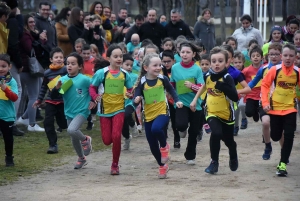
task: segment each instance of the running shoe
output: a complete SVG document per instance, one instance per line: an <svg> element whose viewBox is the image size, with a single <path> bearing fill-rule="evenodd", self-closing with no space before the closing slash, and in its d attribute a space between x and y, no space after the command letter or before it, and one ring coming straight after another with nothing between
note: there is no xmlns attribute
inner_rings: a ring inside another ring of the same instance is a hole
<svg viewBox="0 0 300 201"><path fill-rule="evenodd" d="M173 148L174 146L174 149L180 149L181 146L180 141L176 142L175 140L174 144Z"/></svg>
<svg viewBox="0 0 300 201"><path fill-rule="evenodd" d="M205 130L205 131L207 134L211 134L211 130L209 124L204 124L203 126Z"/></svg>
<svg viewBox="0 0 300 201"><path fill-rule="evenodd" d="M163 179L167 178L167 172L169 171L169 167L168 164L166 164L164 165L159 167L159 173L158 177L159 179Z"/></svg>
<svg viewBox="0 0 300 201"><path fill-rule="evenodd" d="M237 170L239 165L238 164L238 159L230 159L229 162L229 166L231 170L232 171L236 171Z"/></svg>
<svg viewBox="0 0 300 201"><path fill-rule="evenodd" d="M85 157L86 156L87 156L91 153L92 149L92 143L91 145L92 139L90 136L86 136L86 140L85 140L81 142L83 149Z"/></svg>
<svg viewBox="0 0 300 201"><path fill-rule="evenodd" d="M119 175L119 167L117 163L112 163L111 170L111 175Z"/></svg>
<svg viewBox="0 0 300 201"><path fill-rule="evenodd" d="M219 163L216 161L212 160L210 164L205 170L205 172L210 174L214 174L218 172Z"/></svg>
<svg viewBox="0 0 300 201"><path fill-rule="evenodd" d="M286 164L282 162L281 161L277 167L277 171L276 174L280 177L286 177L288 173L287 174Z"/></svg>
<svg viewBox="0 0 300 201"><path fill-rule="evenodd" d="M123 150L129 150L130 146L130 142L132 138L131 134L130 136L127 140L125 137L124 141Z"/></svg>
<svg viewBox="0 0 300 201"><path fill-rule="evenodd" d="M169 161L170 153L170 144L169 146L168 142L164 148L161 147L160 149L161 155L161 163L165 164L166 163Z"/></svg>
<svg viewBox="0 0 300 201"><path fill-rule="evenodd" d="M240 129L246 129L247 128L247 124L248 124L247 118L242 118L241 123Z"/></svg>
<svg viewBox="0 0 300 201"><path fill-rule="evenodd" d="M238 127L234 127L234 136L237 136L239 131L239 127L237 126Z"/></svg>
<svg viewBox="0 0 300 201"><path fill-rule="evenodd" d="M265 148L264 152L262 156L263 160L269 160L272 153L272 147L270 148Z"/></svg>
<svg viewBox="0 0 300 201"><path fill-rule="evenodd" d="M87 165L86 157L80 158L82 157L79 157L74 167L74 169L80 169L84 166Z"/></svg>
<svg viewBox="0 0 300 201"><path fill-rule="evenodd" d="M196 164L194 159L192 160L187 160L186 164L188 165L192 165L191 166Z"/></svg>

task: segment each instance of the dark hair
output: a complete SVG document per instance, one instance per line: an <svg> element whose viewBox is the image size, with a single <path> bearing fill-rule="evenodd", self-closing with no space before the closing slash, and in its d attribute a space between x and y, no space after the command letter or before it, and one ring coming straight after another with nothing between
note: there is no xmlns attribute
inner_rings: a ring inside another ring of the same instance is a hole
<svg viewBox="0 0 300 201"><path fill-rule="evenodd" d="M201 60L208 60L210 63L210 58L209 54L204 54L202 55L201 56Z"/></svg>
<svg viewBox="0 0 300 201"><path fill-rule="evenodd" d="M35 12L29 12L28 14L34 17L38 14Z"/></svg>
<svg viewBox="0 0 300 201"><path fill-rule="evenodd" d="M105 6L104 5L103 10L106 8L110 10L111 11L112 10L110 6Z"/></svg>
<svg viewBox="0 0 300 201"><path fill-rule="evenodd" d="M245 20L250 21L248 22L252 23L252 19L250 15L246 14L245 14L240 18L240 22L244 21Z"/></svg>
<svg viewBox="0 0 300 201"><path fill-rule="evenodd" d="M90 48L91 50L90 45L86 44L84 44L82 50L82 51L86 50L90 50Z"/></svg>
<svg viewBox="0 0 300 201"><path fill-rule="evenodd" d="M71 12L68 23L70 27L72 25L77 25L81 23L79 21L80 17L80 13L82 10L82 9L78 7L75 7L71 9Z"/></svg>
<svg viewBox="0 0 300 201"><path fill-rule="evenodd" d="M214 47L212 50L211 49L209 56L211 62L211 57L213 54L217 54L220 53L224 55L225 57L225 61L227 64L229 56L228 53L228 51L223 48L219 46Z"/></svg>
<svg viewBox="0 0 300 201"><path fill-rule="evenodd" d="M63 50L61 48L57 47L56 47L52 49L50 53L50 58L52 59L55 53L60 53L64 54Z"/></svg>
<svg viewBox="0 0 300 201"><path fill-rule="evenodd" d="M10 56L7 54L0 54L0 60L3 61L5 61L9 66L11 64L10 60Z"/></svg>
<svg viewBox="0 0 300 201"><path fill-rule="evenodd" d="M166 44L165 43L170 41L171 42L173 47L172 49L174 52L175 48L175 43L173 39L169 37L168 37L164 38L164 40L162 41L162 45Z"/></svg>
<svg viewBox="0 0 300 201"><path fill-rule="evenodd" d="M236 39L237 38L235 38L231 36L229 37L227 37L225 41L225 44L228 44L229 41L234 41L236 44L237 47L238 43Z"/></svg>
<svg viewBox="0 0 300 201"><path fill-rule="evenodd" d="M115 44L112 44L108 47L106 55L108 57L112 56L111 55L113 50L118 49L122 50L120 51L123 52L121 47L119 45Z"/></svg>
<svg viewBox="0 0 300 201"><path fill-rule="evenodd" d="M64 7L66 8L63 8L57 16L56 15L55 22L58 22L62 20L62 19L67 20L67 16L69 11L70 11L72 10L68 7Z"/></svg>
<svg viewBox="0 0 300 201"><path fill-rule="evenodd" d="M299 28L299 20L296 18L291 20L290 20L288 24L288 25L293 24L294 24L298 25Z"/></svg>
<svg viewBox="0 0 300 201"><path fill-rule="evenodd" d="M282 41L286 41L286 38L284 33L282 29L280 27L281 39ZM274 32L271 31L268 42L272 41L272 33ZM276 25L275 24L275 26L276 26Z"/></svg>
<svg viewBox="0 0 300 201"><path fill-rule="evenodd" d="M146 18L148 14L148 11L146 11L143 13L143 17Z"/></svg>
<svg viewBox="0 0 300 201"><path fill-rule="evenodd" d="M102 58L95 58L94 63L94 72L95 72L100 69L102 69L110 65L110 62Z"/></svg>
<svg viewBox="0 0 300 201"><path fill-rule="evenodd" d="M282 50L284 50L284 48L287 48L293 51L295 51L295 54L297 54L297 49L293 44L287 43L283 46Z"/></svg>
<svg viewBox="0 0 300 201"><path fill-rule="evenodd" d="M208 10L211 16L212 14L212 13L210 9L208 8L207 8L203 10L201 16L205 16L204 15Z"/></svg>
<svg viewBox="0 0 300 201"><path fill-rule="evenodd" d="M133 62L134 61L131 55L132 54L123 54L123 62L124 62L128 60L132 61Z"/></svg>
<svg viewBox="0 0 300 201"><path fill-rule="evenodd" d="M197 39L194 41L195 45L196 45L200 48L202 48L199 50L203 50L199 52L201 52L206 50L205 46L204 45L201 41L202 40Z"/></svg>
<svg viewBox="0 0 300 201"><path fill-rule="evenodd" d="M141 48L142 48L150 44L153 44L152 40L148 39L144 39L141 43Z"/></svg>
<svg viewBox="0 0 300 201"><path fill-rule="evenodd" d="M24 25L24 29L29 32L28 27L28 22L29 18L34 18L32 15L28 14L27 14L23 16Z"/></svg>
<svg viewBox="0 0 300 201"><path fill-rule="evenodd" d="M144 17L141 15L139 14L134 17L134 21L139 20L139 21L143 20L144 22Z"/></svg>
<svg viewBox="0 0 300 201"><path fill-rule="evenodd" d="M239 51L236 51L233 56L233 58L243 59L241 60L244 62L245 62L245 58L243 54Z"/></svg>
<svg viewBox="0 0 300 201"><path fill-rule="evenodd" d="M8 7L6 3L2 2L0 2L0 17L4 16L3 15L7 17L10 13L11 11L10 7Z"/></svg>
<svg viewBox="0 0 300 201"><path fill-rule="evenodd" d="M120 8L118 13L122 12L120 11L122 10L126 10L128 13L128 10L127 9L123 7L124 8Z"/></svg>
<svg viewBox="0 0 300 201"><path fill-rule="evenodd" d="M104 9L103 4L99 1L95 1L95 3L94 1L90 7L89 13L91 14L95 14L95 8L97 4L100 4L102 8L102 13L99 14L102 15L103 15L103 11Z"/></svg>
<svg viewBox="0 0 300 201"><path fill-rule="evenodd" d="M146 55L146 50L149 49L155 49L157 55L158 53L159 55L159 48L154 44L151 44L147 45L144 49L144 55Z"/></svg>
<svg viewBox="0 0 300 201"><path fill-rule="evenodd" d="M172 59L173 61L174 59L174 55L173 51L169 50L164 50L166 51L163 51L161 55L161 59L163 59L163 57L168 57Z"/></svg>
<svg viewBox="0 0 300 201"><path fill-rule="evenodd" d="M253 44L257 44L258 46L258 41L255 39L251 39L253 40L250 40L248 44L248 48Z"/></svg>
<svg viewBox="0 0 300 201"><path fill-rule="evenodd" d="M223 48L230 53L231 53L232 57L234 56L234 52L233 48L229 45L226 44L221 46ZM229 55L228 54L228 56L229 56Z"/></svg>
<svg viewBox="0 0 300 201"><path fill-rule="evenodd" d="M51 4L49 2L45 1L41 2L39 4L39 8L40 10L43 5L45 6L49 6L51 10Z"/></svg>
<svg viewBox="0 0 300 201"><path fill-rule="evenodd" d="M251 59L251 55L254 53L258 53L262 56L260 57L263 57L263 52L261 48L257 45L255 46L254 46L252 50L251 50L249 54Z"/></svg>
<svg viewBox="0 0 300 201"><path fill-rule="evenodd" d="M274 42L270 44L268 50L269 52L271 49L278 50L281 52L282 52L282 44L278 42Z"/></svg>
<svg viewBox="0 0 300 201"><path fill-rule="evenodd" d="M74 52L73 52L69 54L67 58L71 57L75 57L77 60L78 66L82 66L83 68L84 63L83 59L78 53Z"/></svg>
<svg viewBox="0 0 300 201"><path fill-rule="evenodd" d="M189 41L186 41L180 44L180 52L183 47L187 47L191 48L192 52L195 53L196 53L194 59L197 61L199 61L201 58L199 54L197 53L202 51L201 50L200 47L196 46L196 45Z"/></svg>
<svg viewBox="0 0 300 201"><path fill-rule="evenodd" d="M148 16L149 11L154 10L156 13L157 15L157 9L156 9L152 7L153 8L149 8L147 14Z"/></svg>

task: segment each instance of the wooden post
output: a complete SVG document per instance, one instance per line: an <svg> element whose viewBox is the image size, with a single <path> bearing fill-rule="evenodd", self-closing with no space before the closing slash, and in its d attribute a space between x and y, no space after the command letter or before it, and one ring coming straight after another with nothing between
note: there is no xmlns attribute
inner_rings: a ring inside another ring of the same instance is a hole
<svg viewBox="0 0 300 201"><path fill-rule="evenodd" d="M239 27L239 23L240 11L240 0L235 0L237 1L236 12L236 27L235 25L236 29Z"/></svg>

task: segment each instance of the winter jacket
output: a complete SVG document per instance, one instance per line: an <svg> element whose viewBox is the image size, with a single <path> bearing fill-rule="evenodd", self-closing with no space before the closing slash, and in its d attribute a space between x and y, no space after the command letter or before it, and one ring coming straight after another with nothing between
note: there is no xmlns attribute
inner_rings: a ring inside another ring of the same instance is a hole
<svg viewBox="0 0 300 201"><path fill-rule="evenodd" d="M6 27L6 23L2 24L0 21L0 54L4 54L7 53L8 43L8 39L9 31Z"/></svg>
<svg viewBox="0 0 300 201"><path fill-rule="evenodd" d="M73 50L72 44L69 37L68 32L67 24L67 20L62 20L58 22L56 22L55 26L57 35L58 45L63 51L65 57L69 55Z"/></svg>
<svg viewBox="0 0 300 201"><path fill-rule="evenodd" d="M205 20L202 16L198 18L198 23L197 21L194 27L194 34L195 38L201 40L207 52L208 52L216 45L215 34L215 28L213 19L210 19L209 21Z"/></svg>
<svg viewBox="0 0 300 201"><path fill-rule="evenodd" d="M74 50L75 41L79 38L81 38L85 40L87 44L91 44L91 42L93 38L93 30L91 29L87 30L86 28L85 30L83 23L79 23L76 25L72 25L69 27L68 28L68 34Z"/></svg>
<svg viewBox="0 0 300 201"><path fill-rule="evenodd" d="M165 27L167 33L167 37L171 37L173 40L177 40L176 39L179 35L183 35L184 36L188 39L194 39L194 35L191 32L188 25L183 21L181 20L175 24L173 24L171 20Z"/></svg>
<svg viewBox="0 0 300 201"><path fill-rule="evenodd" d="M139 29L140 28L135 25L133 25L128 31L125 35L125 42L127 45L130 41L131 43L131 37L133 34L137 34Z"/></svg>
<svg viewBox="0 0 300 201"><path fill-rule="evenodd" d="M258 29L254 28L252 25L245 29L242 27L236 29L232 36L233 37L237 39L238 45L237 50L240 51L246 50L248 47L249 41L253 39L255 39L258 41L258 45L261 47L262 47L264 43L262 37L261 33Z"/></svg>

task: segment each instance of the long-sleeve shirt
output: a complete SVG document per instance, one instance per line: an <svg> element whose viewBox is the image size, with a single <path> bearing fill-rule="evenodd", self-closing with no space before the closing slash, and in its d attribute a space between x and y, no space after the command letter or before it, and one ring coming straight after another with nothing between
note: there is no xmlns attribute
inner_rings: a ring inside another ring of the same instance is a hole
<svg viewBox="0 0 300 201"><path fill-rule="evenodd" d="M256 68L251 65L243 70L242 73L244 74L246 82L249 83L255 76L260 68ZM260 100L260 96L261 90L260 83L258 83L252 90L250 93L245 96L244 101L248 100L246 99Z"/></svg>
<svg viewBox="0 0 300 201"><path fill-rule="evenodd" d="M15 110L14 103L18 98L18 90L17 83L14 78L10 78L12 79L6 81L7 88L3 91L0 87L0 92L5 94L3 94L1 95L0 102L0 119L1 119L8 122L14 122L16 117L15 114Z"/></svg>

